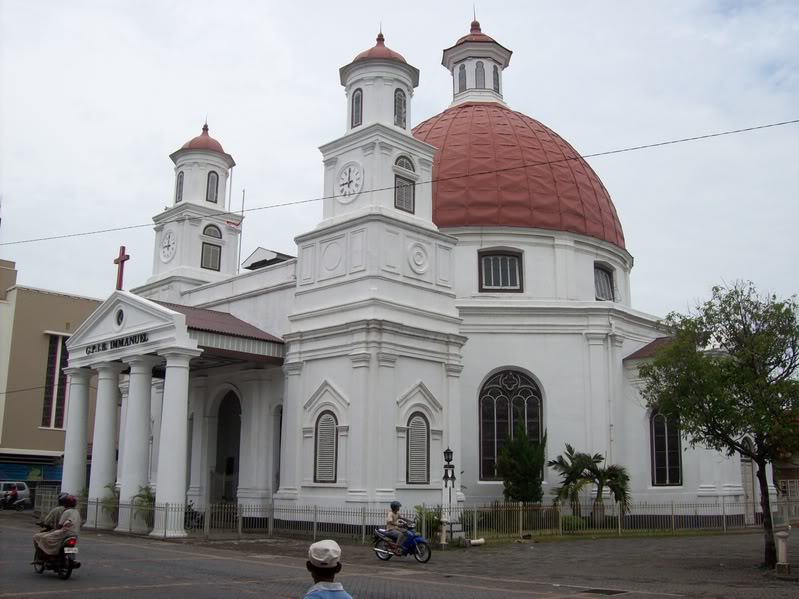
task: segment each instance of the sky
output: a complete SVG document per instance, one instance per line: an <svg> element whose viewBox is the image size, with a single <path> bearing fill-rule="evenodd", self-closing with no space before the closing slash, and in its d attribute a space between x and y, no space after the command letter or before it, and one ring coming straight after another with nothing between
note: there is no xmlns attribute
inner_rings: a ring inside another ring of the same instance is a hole
<svg viewBox="0 0 799 599"><path fill-rule="evenodd" d="M414 125L442 111L451 101L451 76L441 65L441 51L469 31L472 2L404 2L128 1L0 0L0 258L16 261L21 284L103 299L114 289L118 246L127 247L126 289L144 283L152 269L154 233L151 227L35 243L13 244L21 240L147 223L173 201L174 169L168 155L199 133L207 114L210 132L236 160L230 205L238 210L244 188L248 209L322 196L323 167L318 147L344 134L347 109L337 70L373 44L380 22L388 44L422 72L413 101ZM503 78L504 98L512 108L542 122L587 154L799 118L799 1L713 1L493 2L476 6L483 31L514 52ZM589 159L615 203L635 265L631 274L633 307L657 315L688 310L716 284L743 279L784 297L799 292L799 191L799 123L721 138ZM244 225L242 258L260 246L296 256L294 237L315 227L321 217L321 201L248 213Z"/></svg>

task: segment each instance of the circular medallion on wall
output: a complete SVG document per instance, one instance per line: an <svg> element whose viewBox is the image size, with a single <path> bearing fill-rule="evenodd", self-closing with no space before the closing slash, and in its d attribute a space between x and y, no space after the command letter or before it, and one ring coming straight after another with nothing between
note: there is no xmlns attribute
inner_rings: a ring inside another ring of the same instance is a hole
<svg viewBox="0 0 799 599"><path fill-rule="evenodd" d="M331 242L322 250L322 263L325 270L329 272L335 270L340 264L342 257L342 252L341 245L336 242Z"/></svg>
<svg viewBox="0 0 799 599"><path fill-rule="evenodd" d="M418 274L424 274L429 269L429 259L428 252L424 245L418 242L413 244L409 247L408 254L408 263L413 271Z"/></svg>
<svg viewBox="0 0 799 599"><path fill-rule="evenodd" d="M339 202L346 204L354 200L361 191L363 186L363 172L361 166L354 162L350 162L343 167L340 171L334 186L334 191Z"/></svg>

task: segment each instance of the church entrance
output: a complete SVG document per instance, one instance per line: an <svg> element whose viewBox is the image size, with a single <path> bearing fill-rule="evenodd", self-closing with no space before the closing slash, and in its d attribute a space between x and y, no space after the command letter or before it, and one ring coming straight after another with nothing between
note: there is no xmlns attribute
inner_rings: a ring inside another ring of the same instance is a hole
<svg viewBox="0 0 799 599"><path fill-rule="evenodd" d="M229 392L223 399L219 407L217 422L216 461L211 482L211 503L237 503L237 496L240 455L241 407L239 400L235 393Z"/></svg>

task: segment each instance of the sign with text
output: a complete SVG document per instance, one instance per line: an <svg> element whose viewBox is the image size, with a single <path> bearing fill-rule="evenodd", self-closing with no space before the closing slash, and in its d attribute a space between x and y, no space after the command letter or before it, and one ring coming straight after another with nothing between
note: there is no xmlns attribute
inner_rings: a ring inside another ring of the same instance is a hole
<svg viewBox="0 0 799 599"><path fill-rule="evenodd" d="M111 350L138 344L144 343L148 341L148 333L139 333L105 342L97 343L90 346L86 347L86 354L89 355L104 351Z"/></svg>

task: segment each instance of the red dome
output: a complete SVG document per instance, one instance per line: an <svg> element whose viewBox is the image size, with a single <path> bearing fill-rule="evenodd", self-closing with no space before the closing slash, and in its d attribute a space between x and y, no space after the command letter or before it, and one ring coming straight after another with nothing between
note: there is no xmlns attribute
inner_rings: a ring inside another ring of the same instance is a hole
<svg viewBox="0 0 799 599"><path fill-rule="evenodd" d="M470 27L470 33L460 38L455 45L467 42L495 42L495 40L486 34L482 33L480 24L477 20L473 20Z"/></svg>
<svg viewBox="0 0 799 599"><path fill-rule="evenodd" d="M593 170L564 139L538 121L496 103L465 103L451 108L413 128L415 137L436 147L433 169L433 221L440 228L464 226L505 226L550 229L586 235L612 243L621 248L625 247L622 228L609 194Z"/></svg>
<svg viewBox="0 0 799 599"><path fill-rule="evenodd" d="M374 59L395 60L403 63L407 63L403 56L385 46L383 33L381 31L377 37L375 46L357 55L352 61L355 62L363 60Z"/></svg>
<svg viewBox="0 0 799 599"><path fill-rule="evenodd" d="M207 124L204 124L201 135L198 136L192 139L182 146L181 150L201 150L217 152L225 155L225 153L220 143L208 134L209 129Z"/></svg>

